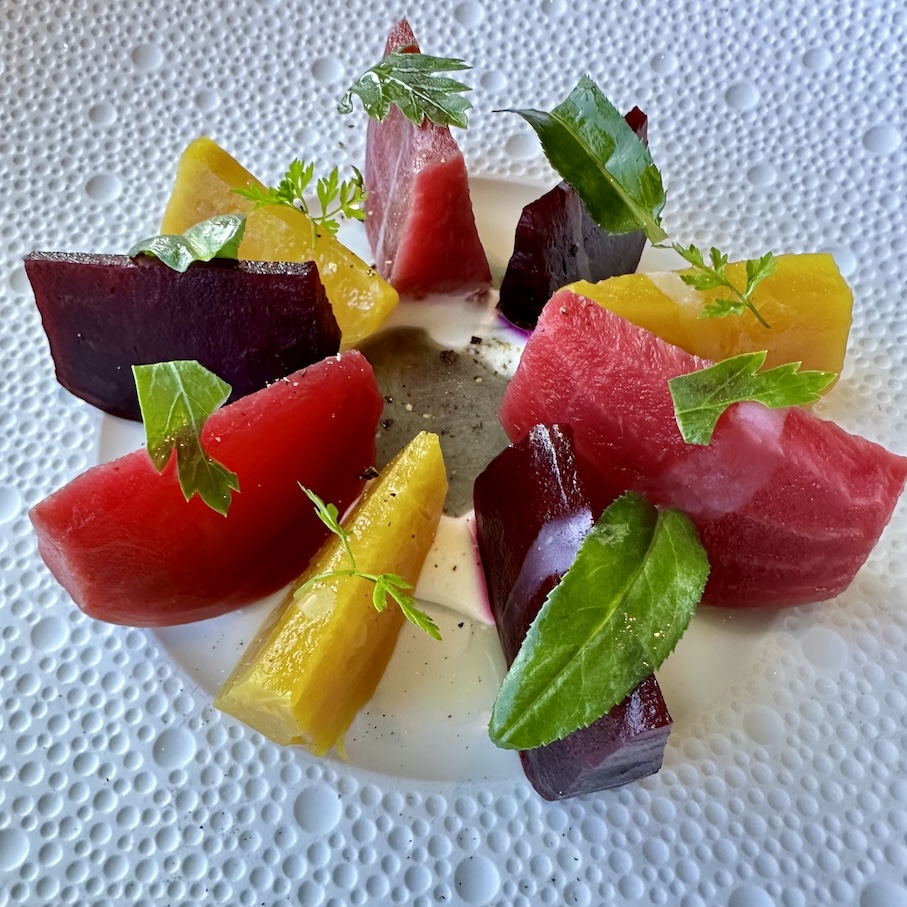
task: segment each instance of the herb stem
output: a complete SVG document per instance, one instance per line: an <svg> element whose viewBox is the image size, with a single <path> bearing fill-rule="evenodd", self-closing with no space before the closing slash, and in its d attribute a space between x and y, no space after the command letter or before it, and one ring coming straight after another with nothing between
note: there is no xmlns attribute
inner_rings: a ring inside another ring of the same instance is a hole
<svg viewBox="0 0 907 907"><path fill-rule="evenodd" d="M740 302L748 308L763 327L767 329L771 329L770 325L757 309L750 299L739 291L738 289L728 282L726 285L734 294Z"/></svg>
<svg viewBox="0 0 907 907"><path fill-rule="evenodd" d="M757 285L777 272L777 263L772 253L768 252L760 258L745 261L746 282L745 291L739 290L727 276L728 256L713 247L709 251L709 264L706 264L704 254L693 244L687 248L673 241L669 246L659 246L659 248L671 248L693 267L699 274L681 274L682 281L700 292L720 287L730 290L735 299L719 298L705 305L699 317L704 318L739 315L748 309L765 329L770 329L770 325L758 310L752 300Z"/></svg>
<svg viewBox="0 0 907 907"><path fill-rule="evenodd" d="M392 573L374 574L363 572L358 569L349 541L349 535L340 524L336 505L326 503L313 492L300 484L301 488L313 503L316 514L324 524L340 541L351 566L344 570L332 570L312 577L303 583L293 594L297 600L309 587L336 577L357 577L373 583L374 589L372 597L373 605L379 613L386 609L388 595L397 603L406 619L436 639L442 639L438 627L429 616L415 607L415 600L406 593L413 587L404 577Z"/></svg>

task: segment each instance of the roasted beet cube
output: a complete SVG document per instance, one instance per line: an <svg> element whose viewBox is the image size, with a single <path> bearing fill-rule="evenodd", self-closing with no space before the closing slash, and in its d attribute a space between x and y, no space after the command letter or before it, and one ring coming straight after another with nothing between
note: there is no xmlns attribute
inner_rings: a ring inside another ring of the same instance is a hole
<svg viewBox="0 0 907 907"><path fill-rule="evenodd" d="M141 418L131 370L132 365L193 358L232 385L231 401L339 351L340 332L314 264L218 260L194 263L183 273L176 272L155 257L33 252L24 261L48 339L58 381L69 391L110 414L136 420Z"/></svg>
<svg viewBox="0 0 907 907"><path fill-rule="evenodd" d="M614 494L597 486L596 501L587 490L573 450L572 431L565 427L536 425L523 440L502 452L475 481L475 500L477 537L485 573L490 605L508 664L512 662L526 633L548 594L573 562L583 538ZM520 754L526 776L543 798L554 800L618 786L658 771L672 722L655 678L650 676L604 717L561 740Z"/></svg>

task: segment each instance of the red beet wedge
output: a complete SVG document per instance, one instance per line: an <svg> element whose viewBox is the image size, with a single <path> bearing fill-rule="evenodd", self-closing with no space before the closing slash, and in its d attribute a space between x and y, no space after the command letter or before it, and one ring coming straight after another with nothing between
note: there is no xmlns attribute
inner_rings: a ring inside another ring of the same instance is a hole
<svg viewBox="0 0 907 907"><path fill-rule="evenodd" d="M111 414L138 421L141 417L130 366L179 359L194 359L232 385L232 401L338 351L341 335L314 263L275 263L219 260L193 263L183 274L173 270L154 257L35 252L25 258L25 268L32 285L60 383L77 396Z"/></svg>
<svg viewBox="0 0 907 907"><path fill-rule="evenodd" d="M523 209L515 234L514 249L501 286L498 308L511 323L529 330L535 327L541 310L554 292L568 283L583 279L594 283L611 277L635 272L645 243L645 235L640 231L618 235L607 232L598 225L575 190L563 181L553 189ZM639 108L634 108L624 117L643 142L647 141L647 117Z"/></svg>
<svg viewBox="0 0 907 907"><path fill-rule="evenodd" d="M572 425L579 461L592 464L609 485L640 493L657 505L685 510L697 528L712 567L702 602L723 607L781 607L821 601L844 592L871 551L890 518L907 479L907 460L796 407L770 410L756 402L735 403L721 417L708 446L685 444L676 422L667 380L711 364L667 343L573 291L561 290L546 305L501 403L500 418L511 441L523 438L541 421Z"/></svg>
<svg viewBox="0 0 907 907"><path fill-rule="evenodd" d="M426 121L419 127L411 122L393 105L383 123L369 119L366 144L365 187L368 191L366 229L378 271L399 293L420 298L432 293L479 293L491 285L490 269L477 232L470 198L465 161L448 127ZM419 52L412 29L404 18L394 27L387 40L385 54L407 47Z"/></svg>
<svg viewBox="0 0 907 907"><path fill-rule="evenodd" d="M535 425L519 443L505 449L475 481L475 502L477 537L487 583L490 604L507 662L512 663L530 625L550 592L574 561L581 542L614 494L605 494L594 501L578 472L570 428ZM521 752L522 767L535 789L546 799L555 800L618 786L659 771L672 721L654 676L649 677L625 700L593 724L547 746Z"/></svg>
<svg viewBox="0 0 907 907"><path fill-rule="evenodd" d="M43 561L88 616L115 623L140 626L168 626L214 617L273 593L301 573L328 533L299 484L337 505L341 513L361 491L364 471L374 463L376 427L383 402L368 363L357 350L339 356L330 357L219 410L207 420L202 437L207 452L238 476L239 486L226 517L208 507L198 496L186 502L179 486L174 456L160 475L144 449L88 470L35 506L30 512Z"/></svg>

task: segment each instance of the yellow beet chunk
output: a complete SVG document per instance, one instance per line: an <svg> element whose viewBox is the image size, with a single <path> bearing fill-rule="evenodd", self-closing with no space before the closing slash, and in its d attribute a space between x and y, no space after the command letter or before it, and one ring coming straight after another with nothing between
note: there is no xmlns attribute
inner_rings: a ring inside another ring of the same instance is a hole
<svg viewBox="0 0 907 907"><path fill-rule="evenodd" d="M357 577L335 577L314 584L295 599L294 594L310 577L351 567L339 538L331 536L250 644L214 704L279 744L302 744L321 756L344 735L359 709L371 698L392 654L404 617L398 605L389 598L387 609L379 613L372 602L374 583ZM438 526L447 489L445 468L437 435L422 432L383 471L344 522L358 570L367 573L397 573L414 586ZM434 642L426 635L426 646Z"/></svg>
<svg viewBox="0 0 907 907"><path fill-rule="evenodd" d="M327 232L319 230L317 241L313 248L311 222L303 212L284 207L270 206L251 212L254 203L233 193L231 189L263 185L211 139L200 138L189 145L180 160L175 185L163 219L162 233L182 233L191 226L218 214L248 214L244 236L239 251L240 259L270 261L315 261L342 335L341 349L355 347L381 325L400 300L397 292L374 270Z"/></svg>
<svg viewBox="0 0 907 907"><path fill-rule="evenodd" d="M852 316L853 295L830 254L802 254L777 256L777 272L757 286L752 300L771 327L766 330L750 312L719 318L699 318L705 304L718 298L728 297L728 291L718 288L702 292L684 284L678 272L618 276L593 284L581 280L569 288L690 353L717 361L741 353L767 349L765 368L802 360L802 368L841 373ZM737 288L745 288L745 263L729 263L726 275Z"/></svg>

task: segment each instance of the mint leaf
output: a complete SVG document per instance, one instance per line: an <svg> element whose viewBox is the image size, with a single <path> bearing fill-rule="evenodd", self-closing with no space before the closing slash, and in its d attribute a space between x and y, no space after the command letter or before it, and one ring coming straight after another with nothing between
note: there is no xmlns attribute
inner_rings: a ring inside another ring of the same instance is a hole
<svg viewBox="0 0 907 907"><path fill-rule="evenodd" d="M187 501L198 493L207 505L225 516L232 500L231 490L239 490L237 475L206 454L200 438L206 419L227 400L231 386L192 359L132 366L146 437L146 447L156 469L161 472L176 451L179 484Z"/></svg>
<svg viewBox="0 0 907 907"><path fill-rule="evenodd" d="M538 134L545 154L554 168L579 194L593 218L604 229L615 235L642 230L653 243L668 237L659 224L666 199L661 177L648 150L622 116L588 76L583 76L565 101L549 113L532 109L510 110L524 118Z"/></svg>
<svg viewBox="0 0 907 907"><path fill-rule="evenodd" d="M529 749L550 743L594 722L622 700L667 658L686 628L702 594L708 573L708 562L693 524L678 510L658 510L640 496L629 492L609 506L583 541L573 565L549 595L533 623L498 693L489 727L492 742L503 748Z"/></svg>
<svg viewBox="0 0 907 907"><path fill-rule="evenodd" d="M151 237L139 241L127 253L129 257L145 254L155 256L172 269L181 273L196 261L209 261L215 258L236 259L245 227L245 216L233 214L218 215L193 226L182 235L168 234Z"/></svg>
<svg viewBox="0 0 907 907"><path fill-rule="evenodd" d="M690 444L707 445L710 441L719 418L730 405L744 401L757 401L772 409L812 403L818 400L822 391L835 379L835 373L819 371L799 371L801 363L788 363L757 374L758 369L764 364L767 352L759 351L731 357L709 367L670 379L668 383L674 405L676 421L685 441Z"/></svg>
<svg viewBox="0 0 907 907"><path fill-rule="evenodd" d="M437 125L468 128L467 111L473 106L461 93L471 90L469 86L450 78L434 75L438 72L462 71L471 68L461 59L438 57L404 50L396 50L387 55L381 62L368 70L349 87L336 106L341 114L351 113L353 109L352 95L357 94L369 116L380 122L384 121L392 105L396 105L406 118L420 127L426 118Z"/></svg>

